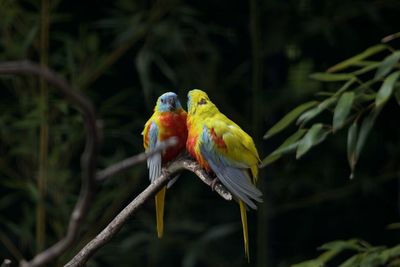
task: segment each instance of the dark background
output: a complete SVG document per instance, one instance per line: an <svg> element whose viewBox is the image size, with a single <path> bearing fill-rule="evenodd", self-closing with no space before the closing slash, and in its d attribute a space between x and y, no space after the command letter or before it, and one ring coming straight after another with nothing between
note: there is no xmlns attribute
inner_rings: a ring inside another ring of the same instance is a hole
<svg viewBox="0 0 400 267"><path fill-rule="evenodd" d="M0 0L0 61L26 59L40 61L48 54L48 64L93 101L104 128L98 169L143 151L141 132L158 96L167 91L177 92L185 108L188 89L199 88L204 89L223 113L236 122L253 137L263 159L294 131L294 127L271 139L263 140L264 133L285 114L299 104L315 97L317 92L329 89L326 85L309 79L310 74L327 68L380 42L381 38L399 31L400 0L353 1L313 0L287 1L207 1L137 1L127 0L105 1L50 1L50 26L47 49L41 46L42 1L27 0L21 1ZM87 266L286 266L318 256L317 247L331 240L361 238L375 245L395 246L399 238L399 230L388 230L387 225L398 221L398 177L400 153L399 108L393 100L381 114L358 163L354 180L349 180L350 172L346 157L346 132L338 132L298 161L292 156L286 157L261 170L259 186L264 194L264 202L257 211L249 213L251 263L245 261L238 205L224 201L190 173L185 173L167 194L164 239L156 238L154 204L150 200L110 243L96 253ZM0 256L18 260L22 255L30 259L41 246L50 246L65 233L69 216L78 194L80 183L79 157L82 151L84 139L82 121L76 110L50 88L48 92L48 105L44 105L39 82L34 78L3 76L0 85ZM77 246L68 251L55 265L59 266L72 256L97 233L130 201L149 184L144 163L123 175L112 178L99 188ZM44 120L49 128L46 192L43 199L37 185L40 152L44 149L40 142L40 126ZM39 204L46 207L45 243L39 244L36 233L36 209Z"/></svg>

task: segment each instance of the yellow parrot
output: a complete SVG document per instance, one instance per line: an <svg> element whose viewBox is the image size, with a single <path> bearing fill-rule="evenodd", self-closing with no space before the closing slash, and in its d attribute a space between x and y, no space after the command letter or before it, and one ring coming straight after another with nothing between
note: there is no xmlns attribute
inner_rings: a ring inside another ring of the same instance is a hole
<svg viewBox="0 0 400 267"><path fill-rule="evenodd" d="M246 206L256 210L258 208L254 202L262 202L262 194L255 186L258 175L258 166L260 159L256 148L253 139L236 124L219 111L217 107L210 100L206 93L195 88L188 93L188 114L187 118L188 136L186 147L187 151L192 155L205 170L215 173L217 178L233 195L239 202L243 232L245 255L249 261L249 248Z"/></svg>

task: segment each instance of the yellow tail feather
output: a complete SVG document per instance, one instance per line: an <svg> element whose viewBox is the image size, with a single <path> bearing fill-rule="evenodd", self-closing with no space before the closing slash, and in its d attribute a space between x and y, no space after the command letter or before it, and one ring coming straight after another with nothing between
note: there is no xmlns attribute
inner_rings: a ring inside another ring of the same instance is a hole
<svg viewBox="0 0 400 267"><path fill-rule="evenodd" d="M166 191L166 187L164 187L156 194L155 199L156 218L157 228L157 232L158 238L162 238L164 230L164 223L163 219L164 215L164 202Z"/></svg>
<svg viewBox="0 0 400 267"><path fill-rule="evenodd" d="M248 232L247 215L246 210L246 206L243 201L239 200L240 209L243 232L244 246L245 251L245 255L249 263L249 245Z"/></svg>

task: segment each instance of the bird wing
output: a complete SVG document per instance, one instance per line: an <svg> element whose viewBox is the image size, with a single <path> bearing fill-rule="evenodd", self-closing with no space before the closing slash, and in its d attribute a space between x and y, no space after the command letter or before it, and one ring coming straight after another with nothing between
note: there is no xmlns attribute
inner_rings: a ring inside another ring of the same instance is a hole
<svg viewBox="0 0 400 267"><path fill-rule="evenodd" d="M201 154L204 159L217 176L219 180L239 201L243 235L245 255L249 261L249 249L248 226L246 210L246 205L254 209L258 209L253 201L262 202L261 198L262 194L253 184L250 177L250 170L253 175L255 181L258 172L257 165L259 160L257 151L251 138L238 126L228 120L206 120L202 132L199 145Z"/></svg>
<svg viewBox="0 0 400 267"><path fill-rule="evenodd" d="M250 208L257 209L253 201L262 202L261 198L262 194L252 183L250 178L249 171L253 168L254 162L257 162L257 157L249 152L248 149L243 149L243 138L235 133L236 129L232 129L237 127L241 130L239 126L231 125L219 120L212 122L205 122L200 139L199 145L201 155L205 160L221 182L233 195L247 204Z"/></svg>
<svg viewBox="0 0 400 267"><path fill-rule="evenodd" d="M149 123L145 129L144 133L145 137L145 146L146 152L155 149L158 143L158 134L159 130L157 124L153 121ZM161 174L161 166L162 162L161 153L156 153L147 159L147 166L149 170L149 178L151 182L154 182L156 178L158 178Z"/></svg>
<svg viewBox="0 0 400 267"><path fill-rule="evenodd" d="M206 127L213 130L213 135L218 139L222 138L225 144L226 148L221 150L221 153L235 162L243 163L246 167L250 167L253 179L253 183L255 183L258 175L258 170L257 165L261 162L256 148L253 139L235 123L228 118L222 113L218 112L218 113L208 120L205 121Z"/></svg>
<svg viewBox="0 0 400 267"><path fill-rule="evenodd" d="M165 186L155 195L156 222L157 228L157 234L160 239L163 235L164 227L164 219L163 221L164 213L164 206L166 190ZM147 152L153 149L157 146L159 139L159 130L157 125L154 121L150 121L145 125L144 136L144 145ZM156 153L147 159L147 166L149 170L149 178L152 183L161 175L162 161L161 153Z"/></svg>

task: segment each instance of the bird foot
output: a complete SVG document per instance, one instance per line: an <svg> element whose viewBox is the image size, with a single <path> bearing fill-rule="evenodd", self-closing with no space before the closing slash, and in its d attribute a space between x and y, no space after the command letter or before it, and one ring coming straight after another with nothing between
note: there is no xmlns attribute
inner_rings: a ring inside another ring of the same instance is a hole
<svg viewBox="0 0 400 267"><path fill-rule="evenodd" d="M213 192L214 190L215 192L215 188L218 182L218 178L214 178L211 183L210 186Z"/></svg>
<svg viewBox="0 0 400 267"><path fill-rule="evenodd" d="M169 172L167 168L163 168L162 167L161 174L165 176L170 176L171 173Z"/></svg>

